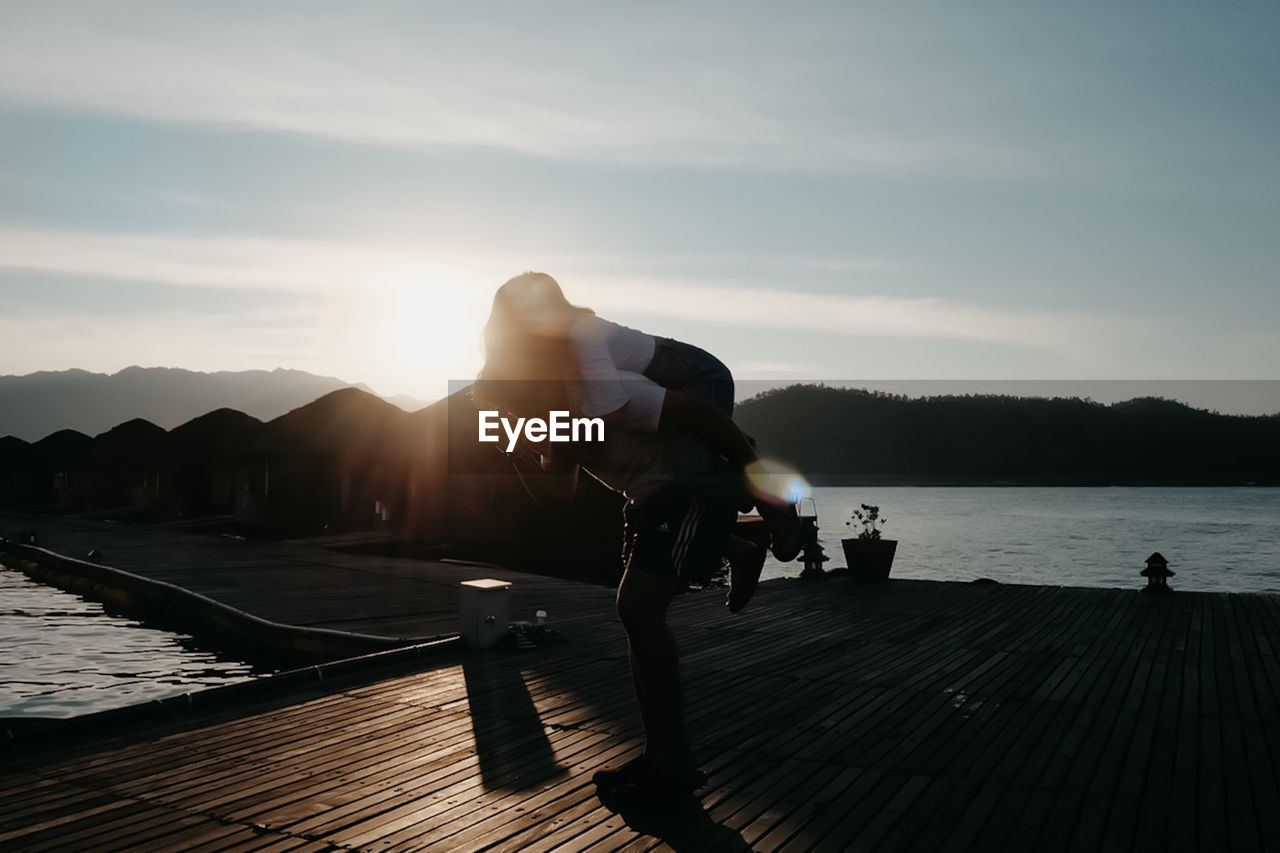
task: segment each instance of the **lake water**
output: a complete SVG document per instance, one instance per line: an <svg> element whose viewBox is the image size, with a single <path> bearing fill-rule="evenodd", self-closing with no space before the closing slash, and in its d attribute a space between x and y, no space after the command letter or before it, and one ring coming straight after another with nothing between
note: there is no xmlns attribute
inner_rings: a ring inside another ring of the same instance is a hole
<svg viewBox="0 0 1280 853"><path fill-rule="evenodd" d="M188 637L144 627L136 622L106 614L101 605L32 581L16 570L0 567L0 717L67 717L161 699L255 677L248 664L220 659L217 655L193 648Z"/></svg>
<svg viewBox="0 0 1280 853"><path fill-rule="evenodd" d="M883 537L899 540L892 577L967 581L983 577L1007 583L1133 588L1146 583L1139 574L1151 552L1159 551L1177 574L1170 582L1175 589L1223 592L1280 592L1280 488L1113 487L1109 488L963 487L819 487L812 490L819 521L819 537L830 560L825 568L845 566L839 539L855 535L844 523L861 503L877 505L886 519ZM799 564L780 564L770 558L764 577L795 576Z"/></svg>

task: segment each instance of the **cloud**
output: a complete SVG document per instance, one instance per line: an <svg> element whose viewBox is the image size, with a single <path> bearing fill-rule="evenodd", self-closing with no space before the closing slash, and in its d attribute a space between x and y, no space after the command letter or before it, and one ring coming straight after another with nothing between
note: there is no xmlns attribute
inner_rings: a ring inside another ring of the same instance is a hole
<svg viewBox="0 0 1280 853"><path fill-rule="evenodd" d="M460 266L447 254L356 243L275 239L236 235L204 237L99 233L0 227L0 269L74 276L77 288L97 284L109 293L117 286L121 309L103 313L100 298L81 303L55 291L31 300L21 312L0 322L0 337L8 342L0 371L17 372L68 367L114 370L131 364L177 366L206 370L287 367L358 379L376 388L436 397L448 376L473 375L478 367L478 335L498 276ZM138 282L158 283L164 298L138 301ZM235 299L210 308L208 289L236 290ZM295 299L251 299L263 291L303 297Z"/></svg>
<svg viewBox="0 0 1280 853"><path fill-rule="evenodd" d="M905 267L896 262L848 257L760 255L653 255L510 251L420 242L412 250L393 244L279 238L242 234L203 236L100 232L0 225L0 267L64 273L108 279L145 281L178 286L247 288L299 293L343 292L407 275L433 273L492 289L513 274L527 268L554 270L563 282L609 281L606 270L632 276L624 286L667 293L656 281L673 276L724 276L724 271L749 266L765 280L802 271L824 276L881 278L903 274Z"/></svg>
<svg viewBox="0 0 1280 853"><path fill-rule="evenodd" d="M746 360L736 366L742 375L751 377L755 380L766 380L771 378L786 379L802 379L819 375L823 372L824 367L813 363L789 361L761 360Z"/></svg>
<svg viewBox="0 0 1280 853"><path fill-rule="evenodd" d="M279 363L311 369L315 351L328 349L345 364L366 363L358 377L391 388L405 388L404 382L375 377L390 341L438 340L437 348L401 361L400 374L426 359L450 375L471 375L476 339L496 285L525 266L557 270L571 298L617 320L646 328L655 317L697 330L713 327L767 331L772 353L738 360L760 362L748 370L778 377L820 373L776 358L777 346L794 348L813 334L915 341L975 343L991 346L992 366L1034 351L1051 356L1063 376L1193 376L1234 375L1227 356L1206 352L1191 371L1184 342L1194 337L1172 317L1038 309L1006 304L976 304L933 296L898 296L881 289L908 285L917 293L927 286L913 270L903 281L904 267L849 259L819 262L835 269L821 290L779 287L777 266L761 265L752 279L729 279L679 273L677 257L665 259L672 268L660 275L640 272L611 276L601 268L640 269L621 255L603 265L600 256L513 257L501 253L468 255L423 245L408 251L398 246L237 236L191 237L168 235L111 234L0 227L0 267L76 275L86 280L154 282L175 287L230 288L308 295L291 317L246 317L246 324L263 326L277 321L305 363L282 358ZM192 349L173 335L185 320L160 321L142 306L138 323L155 328L155 363L180 363ZM222 318L224 335L209 328L205 343L221 338L220 355L234 351L241 334L233 311ZM1255 364L1257 355L1275 350L1273 338L1242 342L1229 355ZM163 339L176 341L171 359L161 359ZM323 367L330 374L345 375L340 363ZM59 308L66 317L76 317L75 305ZM986 375L1004 375L1005 367L991 367ZM91 337L106 341L109 330Z"/></svg>
<svg viewBox="0 0 1280 853"><path fill-rule="evenodd" d="M468 288L479 300L514 268L512 260L490 256L479 266L429 250L413 251L374 245L237 236L195 237L77 232L0 227L0 266L114 279L159 282L180 286L250 288L355 297L414 278ZM703 323L765 329L807 331L853 335L981 341L1056 352L1087 360L1097 355L1102 342L1123 337L1134 339L1145 334L1142 322L1096 314L971 305L941 298L811 292L772 287L767 280L715 285L696 280L641 278L611 278L588 272L574 276L573 298L611 315L678 318ZM555 269L599 268L599 258L556 258ZM857 263L846 260L836 266L858 271Z"/></svg>
<svg viewBox="0 0 1280 853"><path fill-rule="evenodd" d="M613 281L589 286L581 301L607 313L692 319L705 323L775 331L785 329L850 335L976 341L1054 352L1086 364L1098 361L1111 341L1154 334L1153 324L1082 312L1051 312L1002 307L968 305L945 299L801 292L747 284L735 286L703 286L698 284Z"/></svg>
<svg viewBox="0 0 1280 853"><path fill-rule="evenodd" d="M245 236L190 237L169 235L99 233L11 227L0 229L0 266L116 279L158 282L180 286L251 288L297 292L347 291L353 287L372 285L403 270L421 268L428 260L421 255L382 247Z"/></svg>
<svg viewBox="0 0 1280 853"><path fill-rule="evenodd" d="M961 121L955 105L983 89L939 88L931 78L936 62L912 62L880 44L869 13L855 21L838 11L765 17L736 9L682 9L678 28L666 14L569 6L558 11L516 4L504 9L426 6L416 9L310 4L297 7L224 4L39 3L10 8L0 44L0 96L15 102L103 112L158 120L262 128L401 147L478 146L541 156L620 162L733 165L782 169L1003 174L1036 168L1025 148L990 132L995 120Z"/></svg>
<svg viewBox="0 0 1280 853"><path fill-rule="evenodd" d="M83 315L69 309L54 316L42 314L0 318L0 335L7 343L1 373L18 375L36 371L85 368L100 372L114 372L130 365L179 367L204 371L261 369L284 365L313 370L348 367L335 359L326 357L327 351L310 327L299 323L297 316L265 313L252 316L212 317L172 310L141 314L125 319Z"/></svg>

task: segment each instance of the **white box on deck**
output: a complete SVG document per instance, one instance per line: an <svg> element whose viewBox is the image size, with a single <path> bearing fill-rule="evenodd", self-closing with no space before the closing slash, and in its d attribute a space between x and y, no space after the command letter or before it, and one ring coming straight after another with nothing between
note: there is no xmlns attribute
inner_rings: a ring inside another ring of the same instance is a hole
<svg viewBox="0 0 1280 853"><path fill-rule="evenodd" d="M501 641L508 631L509 598L510 582L493 579L476 579L461 582L461 595L460 608L461 620L460 633L472 648L488 648Z"/></svg>

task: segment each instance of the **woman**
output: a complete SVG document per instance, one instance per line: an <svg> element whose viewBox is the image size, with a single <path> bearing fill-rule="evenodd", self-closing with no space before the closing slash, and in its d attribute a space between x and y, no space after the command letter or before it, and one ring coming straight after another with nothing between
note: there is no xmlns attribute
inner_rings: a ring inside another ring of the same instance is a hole
<svg viewBox="0 0 1280 853"><path fill-rule="evenodd" d="M665 618L669 603L691 583L704 583L727 555L731 566L730 610L741 611L756 586L764 558L764 545L733 535L738 507L746 500L742 468L756 458L752 443L731 420L733 379L720 362L698 348L654 337L605 320L567 301L555 280L542 273L526 273L507 282L498 290L484 335L486 361L476 391L485 401L520 417L547 417L551 411L567 409L580 416L602 418L607 426L602 443L574 445L566 454L552 445L534 468L530 455L513 459L533 494L534 471L562 473L570 485L557 491L569 496L578 466L625 496L624 570L616 605L628 639L630 664L645 732L645 753L620 767L602 770L593 777L601 789L625 801L652 802L692 791L704 781L685 732L676 644Z"/></svg>
<svg viewBox="0 0 1280 853"><path fill-rule="evenodd" d="M527 272L506 282L496 294L484 335L486 362L480 379L504 383L511 409L518 415L535 418L555 409L569 409L585 417L601 417L609 426L662 434L672 442L672 461L684 485L704 495L733 498L744 511L756 504L770 526L774 556L784 562L795 559L800 548L793 510L749 495L741 468L756 459L753 443L732 421L734 386L730 370L711 354L690 344L651 335L598 317L592 310L570 304L555 279L543 273Z"/></svg>

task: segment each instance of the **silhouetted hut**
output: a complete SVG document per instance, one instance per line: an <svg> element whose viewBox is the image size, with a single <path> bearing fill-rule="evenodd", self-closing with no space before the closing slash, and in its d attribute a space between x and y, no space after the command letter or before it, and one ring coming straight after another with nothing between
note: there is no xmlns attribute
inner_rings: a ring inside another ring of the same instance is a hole
<svg viewBox="0 0 1280 853"><path fill-rule="evenodd" d="M0 437L0 507L10 507L23 505L32 501L35 487L34 470L34 452L30 443L14 436Z"/></svg>
<svg viewBox="0 0 1280 853"><path fill-rule="evenodd" d="M163 428L143 419L137 418L125 422L93 438L93 466L96 472L94 487L94 508L109 509L128 507L134 510L163 510L162 502L168 497L169 482L168 434Z"/></svg>
<svg viewBox="0 0 1280 853"><path fill-rule="evenodd" d="M407 416L403 410L357 388L337 390L265 424L260 445L266 458L268 514L272 522L291 529L310 531L366 528L373 525L375 509L385 504L393 507L403 489L404 461L389 442L394 426Z"/></svg>
<svg viewBox="0 0 1280 853"><path fill-rule="evenodd" d="M95 478L91 463L94 455L94 440L83 433L69 429L55 432L32 444L35 485L33 500L36 505L45 505L66 511L83 510L92 507Z"/></svg>
<svg viewBox="0 0 1280 853"><path fill-rule="evenodd" d="M438 544L449 541L448 522L449 488L448 445L448 398L409 414L392 429L391 443L398 457L404 460L402 491L398 504L392 506L396 527L405 537Z"/></svg>
<svg viewBox="0 0 1280 853"><path fill-rule="evenodd" d="M258 506L266 487L266 461L260 445L263 422L234 409L222 408L193 419L171 431L170 438L179 495L179 511L189 516L213 514L237 514L244 520L256 520Z"/></svg>

